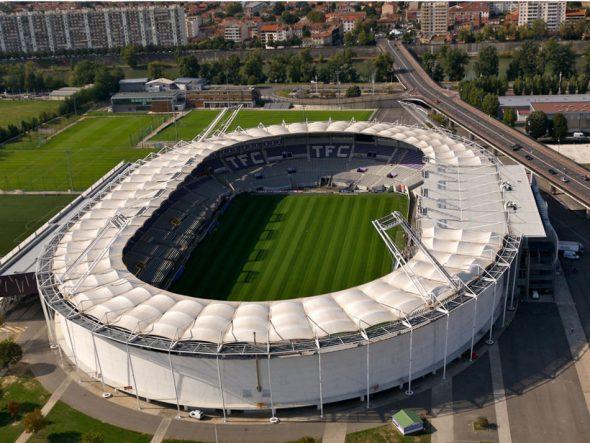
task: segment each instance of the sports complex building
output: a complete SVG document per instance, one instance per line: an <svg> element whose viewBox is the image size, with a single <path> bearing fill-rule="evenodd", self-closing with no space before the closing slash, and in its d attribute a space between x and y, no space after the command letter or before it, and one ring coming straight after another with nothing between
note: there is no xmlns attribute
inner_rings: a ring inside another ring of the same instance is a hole
<svg viewBox="0 0 590 443"><path fill-rule="evenodd" d="M37 281L52 343L78 368L107 385L132 395L181 407L223 410L253 410L316 406L357 397L368 403L374 393L398 386L411 393L413 380L436 371L444 376L448 363L464 354L473 355L473 345L489 334L514 303L520 250L529 239L546 237L525 169L518 165L505 165L478 145L444 132L390 123L327 121L253 128L177 144L128 167L92 196L78 214L58 229L38 259ZM166 290L185 270L186 259L215 226L215 221L237 195L245 193L299 193L340 192L353 199L360 193L395 192L407 194L411 200L410 217L388 211L371 223L390 253L391 271L371 281L339 291L286 300L243 302L191 297ZM391 235L393 227L404 233L404 246L397 245Z"/></svg>

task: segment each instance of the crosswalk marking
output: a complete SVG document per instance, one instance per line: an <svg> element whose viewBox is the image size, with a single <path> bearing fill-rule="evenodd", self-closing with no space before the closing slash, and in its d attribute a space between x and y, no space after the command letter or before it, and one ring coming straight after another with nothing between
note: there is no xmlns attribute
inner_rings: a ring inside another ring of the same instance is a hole
<svg viewBox="0 0 590 443"><path fill-rule="evenodd" d="M26 327L16 326L5 325L1 327L0 328L0 332L17 333L21 333L27 329Z"/></svg>

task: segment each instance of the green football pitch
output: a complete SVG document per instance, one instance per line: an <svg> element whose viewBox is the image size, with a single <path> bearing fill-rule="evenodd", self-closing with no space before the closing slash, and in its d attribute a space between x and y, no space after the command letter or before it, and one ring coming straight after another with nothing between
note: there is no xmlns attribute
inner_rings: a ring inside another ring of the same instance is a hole
<svg viewBox="0 0 590 443"><path fill-rule="evenodd" d="M4 255L19 244L24 239L38 228L52 216L74 199L75 196L63 195L59 196L51 195L0 195L0 256Z"/></svg>
<svg viewBox="0 0 590 443"><path fill-rule="evenodd" d="M392 193L355 195L327 194L279 195L242 194L236 197L222 215L215 230L196 247L185 266L183 274L171 287L172 291L192 296L213 299L251 301L287 299L337 291L370 281L391 271L392 261L386 247L370 222L395 210L407 215L408 201L404 195ZM403 244L403 233L397 231L392 233L399 245Z"/></svg>
<svg viewBox="0 0 590 443"><path fill-rule="evenodd" d="M42 112L46 112L50 113L54 112L58 109L60 102L48 100L0 100L0 127L5 127L9 124L20 125L22 120L29 120L34 117L39 117Z"/></svg>

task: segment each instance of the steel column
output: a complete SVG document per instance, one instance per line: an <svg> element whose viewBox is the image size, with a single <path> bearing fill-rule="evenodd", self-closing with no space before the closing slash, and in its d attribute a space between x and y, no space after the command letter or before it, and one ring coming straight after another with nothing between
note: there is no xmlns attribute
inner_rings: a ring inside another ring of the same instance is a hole
<svg viewBox="0 0 590 443"><path fill-rule="evenodd" d="M448 351L448 339L449 327L450 313L448 310L446 316L445 337L444 353L443 362L443 371L442 380L446 380L447 359Z"/></svg>
<svg viewBox="0 0 590 443"><path fill-rule="evenodd" d="M496 293L498 284L498 283L497 279L494 283L493 299L492 304L490 318L490 322L489 337L487 341L486 340L486 344L491 345L495 342L494 341L492 337L493 333L494 316L495 308Z"/></svg>
<svg viewBox="0 0 590 443"><path fill-rule="evenodd" d="M474 344L476 327L477 309L478 296L475 296L474 299L475 300L474 305L474 313L472 327L472 333L470 351L470 361L473 361L473 356Z"/></svg>
<svg viewBox="0 0 590 443"><path fill-rule="evenodd" d="M103 393L105 393L106 392L105 387L104 376L100 362L97 350L95 339L95 334L93 330L91 333L94 351L95 359L95 369L98 374L99 369L100 371L100 376L102 387Z"/></svg>
<svg viewBox="0 0 590 443"><path fill-rule="evenodd" d="M272 416L274 419L275 415L274 402L272 389L271 372L271 356L269 352L267 361L268 363L268 379L270 395L271 411Z"/></svg>
<svg viewBox="0 0 590 443"><path fill-rule="evenodd" d="M370 407L370 340L367 340L367 344L366 349L367 347L366 358L367 373L366 376L366 393L367 397L366 402L366 408L369 409Z"/></svg>
<svg viewBox="0 0 590 443"><path fill-rule="evenodd" d="M408 386L407 390L405 392L406 395L413 395L413 391L411 390L412 374L412 361L413 339L413 328L410 324L410 337L409 358L409 369Z"/></svg>
<svg viewBox="0 0 590 443"><path fill-rule="evenodd" d="M225 423L227 421L225 404L224 397L222 380L219 362L219 354L217 354L216 357L217 370L218 374L218 379L219 387L222 403L223 419Z"/></svg>
<svg viewBox="0 0 590 443"><path fill-rule="evenodd" d="M131 373L133 381L136 399L138 410L141 410L137 382L135 377L134 370L132 363L131 356L130 358L129 345L127 341L126 346L126 348L128 363Z"/></svg>
<svg viewBox="0 0 590 443"><path fill-rule="evenodd" d="M168 353L170 370L175 394L177 409L177 418L180 418L180 410L178 393L176 383L173 367L171 357L171 348L169 348Z"/></svg>
<svg viewBox="0 0 590 443"><path fill-rule="evenodd" d="M323 409L323 402L322 381L322 376L321 355L321 350L318 342L318 365L319 385L320 407L320 418L324 418Z"/></svg>
<svg viewBox="0 0 590 443"><path fill-rule="evenodd" d="M64 317L63 316L66 327L67 333L69 338L70 344L72 351L75 365L78 367L77 359L70 331L68 323L69 322L68 318Z"/></svg>

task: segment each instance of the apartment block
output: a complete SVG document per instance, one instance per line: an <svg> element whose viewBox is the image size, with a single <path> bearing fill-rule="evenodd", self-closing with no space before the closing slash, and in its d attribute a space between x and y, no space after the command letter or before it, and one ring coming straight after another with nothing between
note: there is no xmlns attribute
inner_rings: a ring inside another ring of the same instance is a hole
<svg viewBox="0 0 590 443"><path fill-rule="evenodd" d="M542 20L547 24L547 28L551 31L557 30L561 24L566 20L566 6L567 2L563 0L557 1L523 1L519 2L519 10L518 25L523 26L529 26L536 20Z"/></svg>
<svg viewBox="0 0 590 443"><path fill-rule="evenodd" d="M115 48L129 45L148 46L174 46L187 44L187 32L185 14L182 6L141 6L135 7L41 11L27 11L10 14L0 13L0 52L34 53L39 52L52 52L85 49Z"/></svg>
<svg viewBox="0 0 590 443"><path fill-rule="evenodd" d="M440 35L446 35L448 28L448 2L438 1L436 2L424 2L421 4L420 15L420 24L422 33L429 36Z"/></svg>

